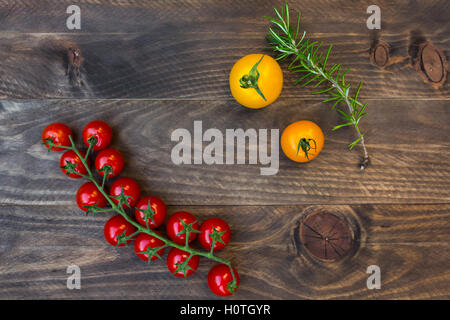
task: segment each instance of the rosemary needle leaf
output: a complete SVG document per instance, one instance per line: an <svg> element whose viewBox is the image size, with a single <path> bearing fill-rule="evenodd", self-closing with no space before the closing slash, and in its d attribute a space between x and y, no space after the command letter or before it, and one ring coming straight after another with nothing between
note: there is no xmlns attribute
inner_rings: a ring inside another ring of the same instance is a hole
<svg viewBox="0 0 450 320"><path fill-rule="evenodd" d="M350 68L347 68L342 74L339 79L341 81L345 84L344 80L346 79L344 78L346 74L350 71Z"/></svg>
<svg viewBox="0 0 450 320"><path fill-rule="evenodd" d="M317 75L314 76L314 77L310 79L306 82L302 84L301 83L301 87L305 87L306 86L310 83L314 81L320 77Z"/></svg>
<svg viewBox="0 0 450 320"><path fill-rule="evenodd" d="M312 92L312 94L321 94L325 93L334 89L334 87L330 87L328 88L323 90ZM333 101L335 98L336 97L333 97Z"/></svg>
<svg viewBox="0 0 450 320"><path fill-rule="evenodd" d="M307 73L307 74L303 76L297 80L295 81L295 85L296 85L305 79L311 76L312 75L314 74L310 73Z"/></svg>
<svg viewBox="0 0 450 320"><path fill-rule="evenodd" d="M297 67L298 69L298 66L295 66L295 61L296 63L298 59L299 61L300 57L298 56L296 56L289 65L288 69L289 67L289 69L293 69Z"/></svg>
<svg viewBox="0 0 450 320"><path fill-rule="evenodd" d="M284 11L285 15L286 24L288 27L289 29L290 23L290 18L289 9L286 1L285 3L285 7Z"/></svg>
<svg viewBox="0 0 450 320"><path fill-rule="evenodd" d="M338 125L334 127L333 127L332 131L334 131L343 127L350 126L354 124L352 122L348 122L348 123Z"/></svg>
<svg viewBox="0 0 450 320"><path fill-rule="evenodd" d="M313 57L316 57L317 54L319 49L320 49L323 43L321 42L316 46L315 47L312 54Z"/></svg>
<svg viewBox="0 0 450 320"><path fill-rule="evenodd" d="M356 140L349 144L349 146L348 146L351 151L357 143L362 139L360 137L356 139Z"/></svg>
<svg viewBox="0 0 450 320"><path fill-rule="evenodd" d="M317 82L314 86L314 88L316 88L320 85L325 81L327 80L322 78L321 80ZM322 93L327 92L328 90L327 88L327 91L321 92ZM333 87L329 88L332 89L332 88Z"/></svg>
<svg viewBox="0 0 450 320"><path fill-rule="evenodd" d="M337 99L341 100L340 99L339 97L331 97L327 99L322 101L324 103L336 100Z"/></svg>
<svg viewBox="0 0 450 320"><path fill-rule="evenodd" d="M274 24L277 26L278 26L279 30L282 31L286 32L285 26L278 21L272 18L265 17L267 18ZM273 26L272 28L274 28Z"/></svg>
<svg viewBox="0 0 450 320"><path fill-rule="evenodd" d="M335 78L338 79L339 79L339 77L341 66L339 63L334 71L335 72L336 72Z"/></svg>
<svg viewBox="0 0 450 320"><path fill-rule="evenodd" d="M296 46L297 48L299 44L302 43L306 35L306 31L304 31L302 36L297 45Z"/></svg>
<svg viewBox="0 0 450 320"><path fill-rule="evenodd" d="M345 90L345 96L347 96L348 97L350 89L350 86L348 86Z"/></svg>
<svg viewBox="0 0 450 320"><path fill-rule="evenodd" d="M298 36L298 35L300 27L300 18L301 16L300 11L297 16L297 22L296 27L295 40Z"/></svg>
<svg viewBox="0 0 450 320"><path fill-rule="evenodd" d="M342 101L342 99L338 99L334 104L332 107L332 110L335 110L336 106Z"/></svg>
<svg viewBox="0 0 450 320"><path fill-rule="evenodd" d="M339 112L340 113L343 119L347 120L351 120L351 116L350 116L342 110L340 109L336 109L338 113Z"/></svg>
<svg viewBox="0 0 450 320"><path fill-rule="evenodd" d="M280 20L281 22L282 20L285 25L285 20L284 18L276 8L274 8L274 10L276 14Z"/></svg>
<svg viewBox="0 0 450 320"><path fill-rule="evenodd" d="M360 110L359 113L360 114L364 111L367 105L367 103L363 104L363 105Z"/></svg>
<svg viewBox="0 0 450 320"><path fill-rule="evenodd" d="M355 94L354 100L356 101L358 97L362 84L362 82L360 82Z"/></svg>
<svg viewBox="0 0 450 320"><path fill-rule="evenodd" d="M284 53L284 54L279 55L276 60L282 60L289 56L289 54L288 53Z"/></svg>
<svg viewBox="0 0 450 320"><path fill-rule="evenodd" d="M274 39L280 42L283 42L283 38L282 40L278 34L274 32L272 28L269 28L269 32Z"/></svg>
<svg viewBox="0 0 450 320"><path fill-rule="evenodd" d="M338 66L339 65L335 64L331 67L330 68L327 73L330 78L332 74Z"/></svg>
<svg viewBox="0 0 450 320"><path fill-rule="evenodd" d="M328 48L328 49L323 62L322 63L322 68L324 69L326 68L326 64L328 60L328 58L331 52L332 46L331 44Z"/></svg>

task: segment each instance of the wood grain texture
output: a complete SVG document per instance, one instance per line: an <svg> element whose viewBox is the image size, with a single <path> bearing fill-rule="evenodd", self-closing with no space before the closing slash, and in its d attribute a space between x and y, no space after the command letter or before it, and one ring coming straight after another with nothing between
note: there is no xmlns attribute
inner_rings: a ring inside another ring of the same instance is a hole
<svg viewBox="0 0 450 320"><path fill-rule="evenodd" d="M169 214L182 209L193 213L201 220L215 216L224 217L232 228L232 243L219 255L232 259L234 266L240 271L241 285L234 299L368 299L425 299L450 298L450 274L448 269L450 232L450 204L435 205L370 205L346 206L289 206L169 207ZM103 225L109 215L86 218L76 207L42 206L0 206L0 299L29 298L130 299L164 299L168 298L213 299L205 280L208 271L214 263L202 258L198 271L187 282L174 277L167 271L164 260L148 265L137 258L131 247L117 249L107 245L103 238ZM307 258L295 235L298 225L303 216L316 210L325 210L340 213L357 220L360 227L356 253L336 263L323 263ZM66 285L66 267L72 264L80 265L82 277L81 290L67 290ZM370 290L366 289L367 267L373 264L380 266L382 274L382 290Z"/></svg>
<svg viewBox="0 0 450 320"><path fill-rule="evenodd" d="M71 204L80 182L68 179L58 170L60 153L48 153L40 141L41 130L49 123L61 121L72 127L79 141L82 128L91 120L102 119L111 124L115 135L113 145L124 153L126 164L122 175L137 178L146 193L158 195L170 204L198 205L293 204L326 203L340 204L363 203L441 203L450 201L450 146L448 137L450 118L447 101L428 101L425 108L423 101L398 101L394 102L374 101L368 108L370 115L360 124L366 134L373 165L363 173L357 167L361 150L348 151L346 146L353 138L354 133L350 128L331 133L331 128L340 121L336 112L320 102L282 100L263 110L248 110L231 101L144 101L58 100L38 102L2 102L0 106L0 174L0 203L15 204ZM260 175L261 165L174 165L171 159L171 150L178 142L171 142L171 132L178 128L187 128L193 135L193 121L202 120L204 129L217 128L224 133L226 129L242 128L246 130L252 128L284 129L293 120L309 119L319 124L325 132L326 144L320 156L312 162L303 165L290 161L280 152L280 167L277 175L265 176Z"/></svg>
<svg viewBox="0 0 450 320"><path fill-rule="evenodd" d="M44 1L42 6L33 1L12 5L8 0L0 5L4 19L0 19L5 26L0 34L0 97L6 99L75 98L162 98L166 99L185 98L232 99L228 86L228 73L235 61L244 55L255 52L273 53L262 49L267 45L265 38L269 25L263 15L272 15L273 2L267 1L253 1L254 5L234 1L197 1L180 4L180 1L85 2L86 22L79 33L64 30L66 2ZM365 23L367 3L342 1L308 1L300 6L294 1L291 6L293 12L302 9L305 29L310 33L311 38L335 46L329 61L351 68L348 78L355 86L360 80L365 82L361 95L362 99L448 99L450 95L448 86L435 90L425 83L410 64L418 41L430 40L448 55L450 23L448 19L450 8L447 1L403 1L403 6L391 0L380 4L383 9L383 29L378 33L368 30ZM78 43L86 59L81 68L84 87L73 86L65 75L65 47L67 43ZM376 37L390 43L393 64L383 71L370 64L370 49ZM281 96L314 99L310 95L311 89L301 89L293 85L295 77L285 72L285 86Z"/></svg>

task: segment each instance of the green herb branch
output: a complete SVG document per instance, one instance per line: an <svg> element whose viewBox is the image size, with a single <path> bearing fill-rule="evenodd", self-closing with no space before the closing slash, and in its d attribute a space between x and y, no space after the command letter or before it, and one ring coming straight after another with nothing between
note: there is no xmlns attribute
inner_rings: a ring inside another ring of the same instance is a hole
<svg viewBox="0 0 450 320"><path fill-rule="evenodd" d="M332 109L336 109L345 123L334 126L333 131L343 127L353 126L358 137L352 142L348 146L351 151L359 142L363 151L363 158L360 166L361 170L365 169L369 164L369 157L365 143L364 136L360 129L359 124L360 120L368 113L365 110L367 105L358 101L358 96L363 82L360 82L353 96L350 95L351 85L345 82L345 76L350 69L343 70L340 64L334 64L327 67L327 61L333 46L328 47L326 54L318 52L323 43L306 39L306 32L300 33L300 13L298 13L295 30L291 27L289 9L286 2L283 9L279 10L274 8L277 18L265 17L275 25L269 28L269 35L267 39L270 43L269 49L279 53L276 60L283 60L289 57L294 57L289 66L289 70L293 73L302 73L301 77L295 82L303 87L309 84L314 84L314 89L322 84L326 84L328 88L313 92L313 94L328 94L331 96L322 102L334 102ZM345 105L347 110L345 111L337 107L342 104Z"/></svg>
<svg viewBox="0 0 450 320"><path fill-rule="evenodd" d="M233 280L228 283L228 289L233 295L237 288L235 275L230 261L213 255L213 249L209 252L198 250L190 247L187 241L185 245L181 245L174 242L157 233L148 226L148 218L153 219L154 212L151 207L150 203L144 212L144 216L147 226L145 227L133 220L126 212L123 207L124 204L128 204L128 198L131 196L125 196L122 189L121 195L117 196L110 196L104 189L106 178L104 178L101 184L97 182L87 162L89 154L97 142L95 138L91 138L89 141L90 144L84 158L82 156L70 135L69 138L72 146L63 146L55 144L51 138L42 143L48 146L50 152L54 146L74 151L81 161L87 172L87 176L75 171L76 166L68 163L65 167L67 175L73 173L81 176L93 182L94 184L102 194L112 208L100 208L96 205L86 206L88 210L87 214L91 213L93 214L114 211L118 213L138 230L134 233L127 236L125 229L122 235L117 235L118 245L122 244L127 245L127 242L132 239L140 233L145 233L159 239L164 242L163 246L155 248L150 248L141 254L148 254L149 262L152 255L162 259L157 252L162 249L168 246L174 247L189 253L191 255L186 259L184 263L177 264L177 269L175 273L181 271L186 278L186 273L189 268L188 262L194 255L202 256L226 265L230 268ZM200 232L192 228L194 223L187 225L181 220L185 229L179 233L185 233L188 241L191 232ZM213 238L212 248L217 240ZM108 170L103 177L109 176ZM112 199L118 200L117 205Z"/></svg>

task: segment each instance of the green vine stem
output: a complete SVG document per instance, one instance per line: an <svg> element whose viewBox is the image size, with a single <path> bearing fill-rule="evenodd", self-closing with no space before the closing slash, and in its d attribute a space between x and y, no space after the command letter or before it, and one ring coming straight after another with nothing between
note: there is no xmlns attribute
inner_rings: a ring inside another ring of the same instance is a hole
<svg viewBox="0 0 450 320"><path fill-rule="evenodd" d="M228 289L233 295L236 289L236 278L230 261L216 256L213 253L213 249L209 252L198 250L189 246L187 240L184 246L174 242L157 233L148 227L144 227L132 219L125 211L122 205L126 199L122 194L119 198L119 202L116 204L104 189L104 185L105 179L103 179L102 185L99 184L93 175L87 161L89 154L97 142L93 137L89 140L90 144L83 158L70 135L69 138L72 146L63 146L54 144L52 139L48 139L43 143L47 145L50 151L53 146L74 151L81 161L87 172L87 176L74 171L75 166L69 168L68 173L75 173L91 181L99 190L111 206L111 208L100 209L95 205L88 208L92 212L97 213L114 211L118 213L138 230L131 235L120 239L118 235L119 244L125 243L140 233L145 233L159 239L164 242L164 247L169 246L174 247L189 253L191 254L185 261L185 267L187 266L187 262L195 255L202 256L220 263L227 265L230 269L233 279L228 285ZM189 239L189 230L186 234L186 239ZM155 252L163 248L159 247L155 248ZM215 241L212 242L212 248L215 244ZM104 177L108 176L107 171ZM149 261L151 257L149 254ZM159 259L160 257L156 254Z"/></svg>
<svg viewBox="0 0 450 320"><path fill-rule="evenodd" d="M275 25L269 28L269 35L267 38L271 45L267 48L279 53L276 60L283 60L289 57L294 57L289 66L289 70L293 73L304 73L294 84L302 83L302 87L314 82L314 89L323 83L328 83L328 88L314 92L312 94L322 94L327 93L332 96L322 102L334 101L333 109L341 103L347 106L347 113L341 109L336 109L345 122L334 127L333 131L343 127L350 126L354 127L357 135L356 139L348 145L349 149L353 149L356 144L360 144L363 151L363 158L360 164L361 171L369 166L369 157L364 138L359 127L359 123L362 117L366 115L365 109L367 105L358 101L358 96L363 82L361 82L355 92L354 97L350 96L350 90L351 86L345 82L345 76L350 69L347 69L341 73L341 64L334 64L328 68L326 64L332 48L330 44L326 54L318 53L323 43L313 42L307 39L305 41L306 31L300 36L299 32L300 26L300 13L298 13L295 30L291 27L289 9L286 2L283 10L274 9L278 19L267 17L266 18Z"/></svg>

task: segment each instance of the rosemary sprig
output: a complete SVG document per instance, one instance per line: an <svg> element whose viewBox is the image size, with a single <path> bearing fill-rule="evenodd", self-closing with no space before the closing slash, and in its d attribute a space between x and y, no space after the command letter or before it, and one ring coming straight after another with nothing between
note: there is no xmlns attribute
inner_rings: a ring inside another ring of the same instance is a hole
<svg viewBox="0 0 450 320"><path fill-rule="evenodd" d="M289 57L293 57L288 68L293 73L302 73L301 77L295 81L295 85L299 84L303 87L313 83L315 88L322 84L326 84L327 88L313 92L313 94L328 94L331 96L322 102L334 102L332 109L336 109L345 123L334 126L333 131L346 126L354 126L357 136L357 138L347 146L352 150L359 142L363 150L363 159L360 165L361 170L365 169L369 164L369 156L365 145L364 136L361 132L359 125L361 118L368 114L365 111L367 105L358 101L358 96L363 82L360 82L353 96L350 95L351 85L345 82L345 76L350 69L343 70L340 64L334 64L328 67L326 64L332 48L331 44L328 48L326 54L320 53L319 50L324 43L306 39L306 34L305 30L300 36L300 13L298 13L295 30L291 27L289 9L286 2L283 9L279 10L274 8L277 18L265 17L275 25L269 28L269 34L266 38L271 45L267 48L279 53L275 60L284 60ZM337 108L341 103L347 106L347 111Z"/></svg>

